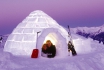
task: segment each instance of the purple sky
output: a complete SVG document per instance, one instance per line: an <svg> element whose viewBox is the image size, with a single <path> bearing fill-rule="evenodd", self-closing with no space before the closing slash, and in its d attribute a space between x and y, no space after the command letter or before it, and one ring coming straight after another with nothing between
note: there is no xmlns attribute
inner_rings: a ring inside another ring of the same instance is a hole
<svg viewBox="0 0 104 70"><path fill-rule="evenodd" d="M43 0L45 1L41 0L0 0L0 34L10 34L15 27L24 19L33 11L37 10L41 10L48 14L50 16L54 19L61 25L65 26L66 27L69 23L70 27L76 27L81 26L79 27L86 26L90 27L93 26L100 26L104 24L104 0Z"/></svg>

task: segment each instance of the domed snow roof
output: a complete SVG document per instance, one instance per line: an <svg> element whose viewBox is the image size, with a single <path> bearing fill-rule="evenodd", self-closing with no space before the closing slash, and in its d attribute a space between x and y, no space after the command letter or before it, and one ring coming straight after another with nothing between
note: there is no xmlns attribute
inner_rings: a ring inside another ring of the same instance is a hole
<svg viewBox="0 0 104 70"><path fill-rule="evenodd" d="M53 19L42 11L38 10L36 11L35 11L31 13L30 13L28 17L25 17L27 18L23 20L22 23L19 24L17 28L44 28L53 27L57 27L58 25L58 23Z"/></svg>

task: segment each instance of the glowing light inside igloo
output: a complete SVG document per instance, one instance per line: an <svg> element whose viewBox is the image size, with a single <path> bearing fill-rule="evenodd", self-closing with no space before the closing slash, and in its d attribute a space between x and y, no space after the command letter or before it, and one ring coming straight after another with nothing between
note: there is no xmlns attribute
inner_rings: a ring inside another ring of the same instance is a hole
<svg viewBox="0 0 104 70"><path fill-rule="evenodd" d="M50 40L54 46L55 44L56 46L57 41L55 37L52 33L51 33L47 35L44 41L45 44L47 40Z"/></svg>

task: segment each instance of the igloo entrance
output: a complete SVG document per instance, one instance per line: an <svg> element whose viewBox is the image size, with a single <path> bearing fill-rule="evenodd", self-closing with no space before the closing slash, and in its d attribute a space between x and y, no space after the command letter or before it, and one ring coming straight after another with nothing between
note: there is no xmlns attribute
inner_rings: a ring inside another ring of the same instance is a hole
<svg viewBox="0 0 104 70"><path fill-rule="evenodd" d="M49 33L45 38L44 42L43 43L43 44L46 43L47 40L50 40L51 41L53 45L57 46L58 42L58 38L56 34L54 33Z"/></svg>
<svg viewBox="0 0 104 70"><path fill-rule="evenodd" d="M44 42L43 43L42 47L40 47L43 48L43 46L46 50L47 46L45 46L46 42L50 40L53 46L54 45L56 49L56 55L57 54L57 50L58 42L58 38L56 34L54 33L49 33L45 38ZM41 56L45 57L43 56L46 55L44 56L48 55L44 53L46 53L44 49L44 52L42 52L42 48L41 50ZM52 50L53 54L55 51L55 50L51 49L50 52Z"/></svg>
<svg viewBox="0 0 104 70"><path fill-rule="evenodd" d="M51 40L52 43L54 43L52 44L56 46L56 56L63 56L67 55L67 49L68 51L67 46L67 42L65 38L57 31L54 31L54 29L46 29L48 30L44 30L40 36L39 36L37 44L39 45L37 45L39 50L40 50L39 56L41 56L42 45L45 43L46 43L47 40ZM65 55L65 53L66 53L66 54Z"/></svg>

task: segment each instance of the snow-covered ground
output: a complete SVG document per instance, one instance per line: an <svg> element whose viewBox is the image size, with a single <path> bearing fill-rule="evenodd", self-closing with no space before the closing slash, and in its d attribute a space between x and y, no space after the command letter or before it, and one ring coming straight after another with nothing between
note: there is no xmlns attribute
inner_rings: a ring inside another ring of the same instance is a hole
<svg viewBox="0 0 104 70"><path fill-rule="evenodd" d="M34 59L29 57L21 56L13 56L12 54L5 52L3 52L3 48L0 48L0 70L104 70L104 46L103 44L99 44L97 41L93 41L93 40L89 38L89 39L84 38L78 35L72 34L73 40L75 47L76 50L78 54L77 56L67 56L63 58L45 58L45 57Z"/></svg>

